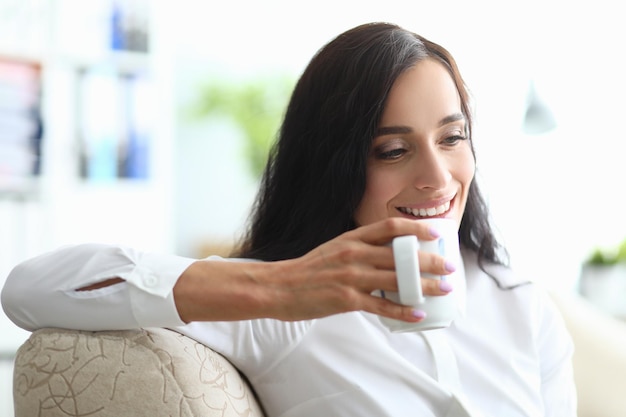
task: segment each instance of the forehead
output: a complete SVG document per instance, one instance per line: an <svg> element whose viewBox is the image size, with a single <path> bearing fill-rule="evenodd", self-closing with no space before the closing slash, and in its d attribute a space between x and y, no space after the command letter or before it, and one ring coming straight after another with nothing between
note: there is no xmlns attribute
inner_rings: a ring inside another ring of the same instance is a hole
<svg viewBox="0 0 626 417"><path fill-rule="evenodd" d="M453 79L442 63L430 58L420 62L400 75L395 82L388 97L381 121L381 126L398 124L415 126L422 126L426 128L430 125L437 124L444 118L452 114L461 113L461 99Z"/></svg>

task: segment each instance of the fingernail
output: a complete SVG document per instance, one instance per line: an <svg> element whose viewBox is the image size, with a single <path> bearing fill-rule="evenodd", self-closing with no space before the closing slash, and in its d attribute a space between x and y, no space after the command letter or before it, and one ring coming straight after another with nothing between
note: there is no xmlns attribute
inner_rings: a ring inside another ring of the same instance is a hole
<svg viewBox="0 0 626 417"><path fill-rule="evenodd" d="M420 310L413 310L412 313L413 317L417 318L418 319L422 319L426 317L426 313L424 311Z"/></svg>
<svg viewBox="0 0 626 417"><path fill-rule="evenodd" d="M447 293L452 291L453 289L453 288L452 284L448 281L444 280L440 280L439 285L440 290Z"/></svg>
<svg viewBox="0 0 626 417"><path fill-rule="evenodd" d="M435 229L433 227L429 227L429 232L431 236L435 238L439 238L440 236L439 232Z"/></svg>
<svg viewBox="0 0 626 417"><path fill-rule="evenodd" d="M447 260L445 262L444 268L445 266L446 271L451 272L455 272L456 270L456 266L451 262Z"/></svg>

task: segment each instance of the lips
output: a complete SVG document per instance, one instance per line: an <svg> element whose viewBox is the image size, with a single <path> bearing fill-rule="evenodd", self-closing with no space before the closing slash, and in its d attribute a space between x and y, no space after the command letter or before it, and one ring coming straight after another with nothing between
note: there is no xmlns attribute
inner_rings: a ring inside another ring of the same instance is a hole
<svg viewBox="0 0 626 417"><path fill-rule="evenodd" d="M398 207L398 210L403 213L409 215L416 217L423 218L436 216L447 212L450 208L450 201L448 201L438 206L426 208L419 208Z"/></svg>

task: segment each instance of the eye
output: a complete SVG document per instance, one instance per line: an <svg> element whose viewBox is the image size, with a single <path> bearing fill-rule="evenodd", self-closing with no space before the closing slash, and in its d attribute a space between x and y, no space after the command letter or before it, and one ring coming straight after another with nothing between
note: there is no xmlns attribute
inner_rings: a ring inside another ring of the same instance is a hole
<svg viewBox="0 0 626 417"><path fill-rule="evenodd" d="M442 141L443 144L447 146L454 146L461 142L462 141L466 140L468 138L464 135L460 134L456 135L453 135L445 137Z"/></svg>
<svg viewBox="0 0 626 417"><path fill-rule="evenodd" d="M376 159L383 160L393 160L401 158L407 151L405 148L400 147L388 148L383 147L375 150L375 154Z"/></svg>

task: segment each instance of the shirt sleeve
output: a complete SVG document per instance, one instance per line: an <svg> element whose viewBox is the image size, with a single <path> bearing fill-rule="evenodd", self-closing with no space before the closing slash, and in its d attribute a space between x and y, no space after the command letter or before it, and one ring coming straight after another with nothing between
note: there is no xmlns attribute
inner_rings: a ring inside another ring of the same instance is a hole
<svg viewBox="0 0 626 417"><path fill-rule="evenodd" d="M1 298L4 311L16 325L30 331L46 327L54 327L85 330L118 330L142 327L172 327L184 325L176 309L172 291L178 277L196 260L178 256L142 252L121 246L94 244L84 244L64 247L38 256L18 264L10 273L2 290ZM116 277L125 282L90 291L75 291L80 288Z"/></svg>

